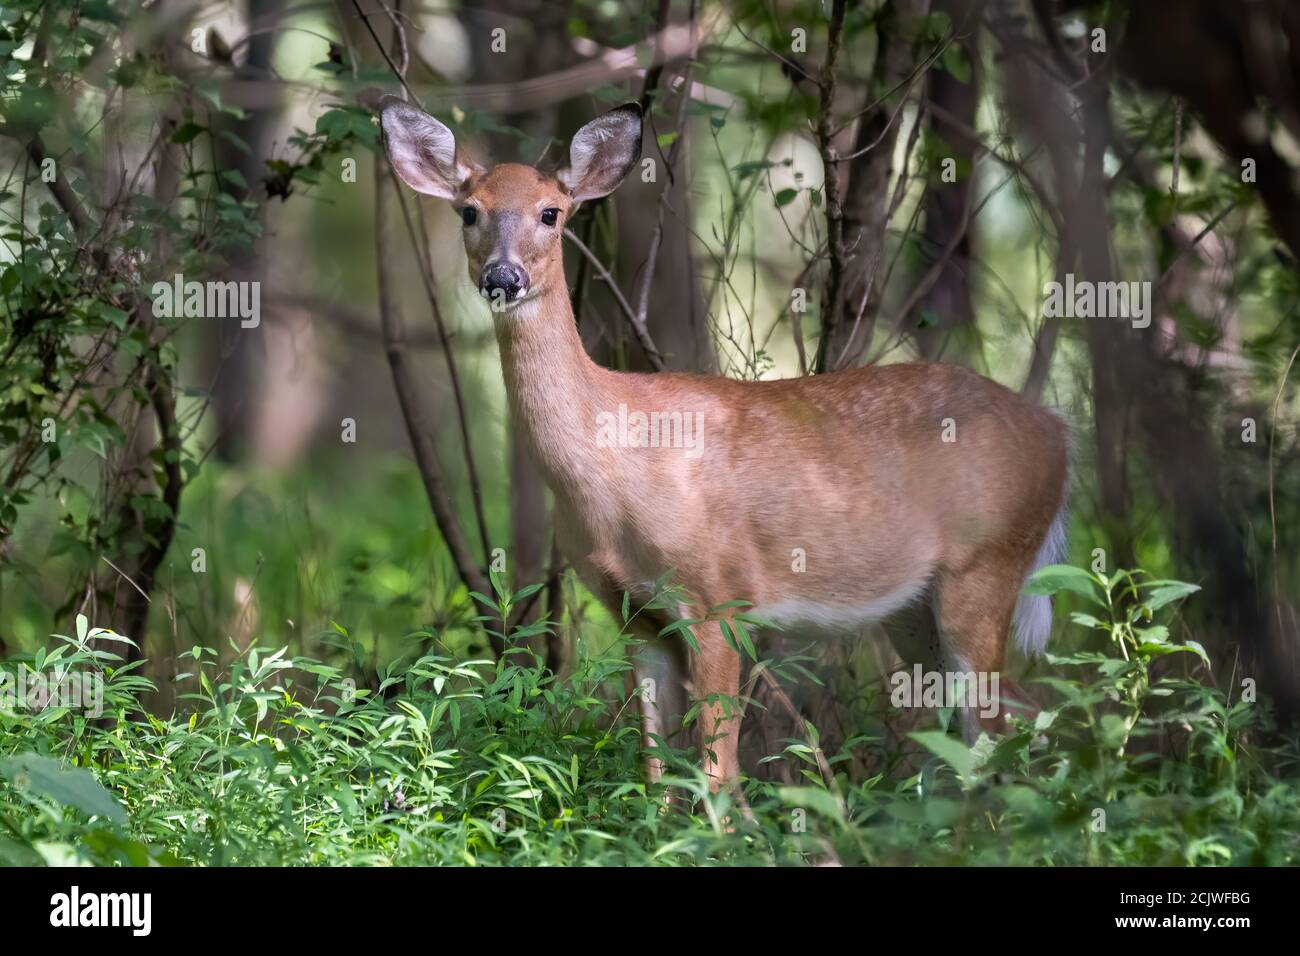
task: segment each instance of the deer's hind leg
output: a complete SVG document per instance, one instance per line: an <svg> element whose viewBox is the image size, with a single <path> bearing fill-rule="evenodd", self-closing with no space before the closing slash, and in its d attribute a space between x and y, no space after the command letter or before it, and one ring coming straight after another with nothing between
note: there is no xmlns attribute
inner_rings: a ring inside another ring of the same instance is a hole
<svg viewBox="0 0 1300 956"><path fill-rule="evenodd" d="M674 618L666 609L644 605L631 614L626 626L629 639L625 652L631 666L624 674L625 697L630 700L634 698L641 719L645 780L656 785L663 777L664 760L653 753L663 745L676 749L687 746L682 724L688 708L686 691L689 669L686 648L679 634L659 636ZM584 581L609 612L615 622L622 620L624 588L616 579L591 562L578 564Z"/></svg>
<svg viewBox="0 0 1300 956"><path fill-rule="evenodd" d="M665 638L658 637L660 628L656 617L643 610L631 623L633 641L628 650L632 666L625 676L625 691L629 697L635 695L642 720L643 745L648 754L645 760L646 780L657 784L663 776L663 760L652 753L663 744L673 748L685 746L682 722L688 708L685 686L689 671L686 649L679 633Z"/></svg>
<svg viewBox="0 0 1300 956"><path fill-rule="evenodd" d="M959 712L964 739L972 744L982 730L994 735L1005 731L1008 714L1007 698L1026 703L1026 698L1015 684L1003 676L1013 615L1032 558L1012 551L981 555L960 571L941 574L936 592L935 611L945 666L955 673L973 675L979 699L978 705L960 707Z"/></svg>

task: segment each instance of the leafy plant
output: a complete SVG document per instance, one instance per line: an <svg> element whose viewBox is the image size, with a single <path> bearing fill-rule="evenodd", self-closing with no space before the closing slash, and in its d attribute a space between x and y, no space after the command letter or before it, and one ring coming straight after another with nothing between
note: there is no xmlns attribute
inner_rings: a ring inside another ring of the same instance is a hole
<svg viewBox="0 0 1300 956"><path fill-rule="evenodd" d="M249 646L222 663L216 649L198 646L186 655L181 712L167 718L141 713L137 698L148 686L98 641L117 636L82 627L33 666L91 668L104 676L104 720L91 720L65 707L0 709L0 860L13 863L85 861L100 864L697 864L888 863L1157 864L1294 863L1300 857L1297 743L1279 736L1263 703L1228 702L1219 690L1165 667L1183 653L1204 664L1193 641L1173 642L1163 617L1195 588L1126 571L1107 577L1055 566L1029 585L1037 593L1070 594L1091 604L1071 617L1090 646L1048 659L1061 673L1037 680L1058 699L1034 721L1019 720L1006 737L970 748L942 732L919 731L904 770L855 780L839 754L830 754L831 780L817 771L818 728L771 757L811 768L798 787L749 781L743 796L711 793L690 752L668 752L670 804L640 777L641 740L631 700L621 695L626 633L605 653L584 653L571 674L558 678L525 649L529 632L510 631L516 650L497 662L416 650L378 669L368 687L351 667ZM508 592L498 581L489 621L507 619L529 591ZM424 630L406 636L414 648L436 647L437 634ZM789 676L787 662L762 659L759 664ZM881 747L878 739L857 737L847 747Z"/></svg>

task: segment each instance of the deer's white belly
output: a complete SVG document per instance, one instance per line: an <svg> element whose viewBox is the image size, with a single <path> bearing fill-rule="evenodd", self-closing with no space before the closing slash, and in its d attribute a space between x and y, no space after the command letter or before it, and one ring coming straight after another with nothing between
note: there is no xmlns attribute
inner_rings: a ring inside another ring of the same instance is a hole
<svg viewBox="0 0 1300 956"><path fill-rule="evenodd" d="M784 627L813 627L820 630L839 632L852 632L887 618L919 600L925 594L928 579L920 579L871 601L834 603L805 598L786 599L754 609L754 613Z"/></svg>

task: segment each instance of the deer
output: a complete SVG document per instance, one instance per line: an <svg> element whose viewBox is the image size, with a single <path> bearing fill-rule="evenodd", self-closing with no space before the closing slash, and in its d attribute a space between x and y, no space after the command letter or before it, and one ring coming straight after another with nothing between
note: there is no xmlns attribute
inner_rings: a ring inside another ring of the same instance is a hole
<svg viewBox="0 0 1300 956"><path fill-rule="evenodd" d="M649 604L666 574L680 586L666 606L634 616L629 684L655 691L638 694L647 779L658 783L665 767L655 747L681 737L680 718L695 699L701 766L714 790L737 783L741 657L713 609L743 600L757 619L818 636L856 633L880 623L904 660L995 675L1004 667L1012 634L1027 658L1042 653L1051 633L1051 598L1021 592L1031 573L1063 559L1067 523L1068 427L1060 415L955 363L906 362L858 367L804 377L754 381L675 372L634 373L606 369L588 356L578 332L563 264L562 231L580 204L610 195L641 160L643 111L633 102L603 113L576 131L564 161L549 172L521 163L479 164L440 120L396 97L386 96L379 108L383 147L394 172L413 191L450 202L460 215L469 281L489 300L509 406L552 494L556 545L592 593L617 616L625 594ZM963 707L959 716L963 737L999 732L999 719ZM690 626L694 647L670 625ZM659 442L644 425L658 415Z"/></svg>

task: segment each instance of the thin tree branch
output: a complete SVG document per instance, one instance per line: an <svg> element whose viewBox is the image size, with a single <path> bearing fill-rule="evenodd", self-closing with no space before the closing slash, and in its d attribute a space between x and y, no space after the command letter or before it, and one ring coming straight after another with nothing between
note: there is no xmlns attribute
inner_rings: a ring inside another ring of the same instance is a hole
<svg viewBox="0 0 1300 956"><path fill-rule="evenodd" d="M571 242L590 263L599 278L607 284L614 298L627 320L638 342L655 371L664 371L666 367L662 355L654 343L643 320L638 319L637 313L629 303L611 274L591 249L574 233L567 226L563 231L563 235Z"/></svg>
<svg viewBox="0 0 1300 956"><path fill-rule="evenodd" d="M421 224L418 230L409 212L404 195L390 168L389 170L412 246L417 250L417 263L441 343L456 406L460 434L477 526L485 562L490 561L492 552L483 501L482 487L474 456L464 395L454 354L438 300L432 268L432 259L421 209L417 200L416 211ZM373 40L379 47L389 67L401 82L404 89L419 106L419 101L407 86L404 75L409 62L403 28L396 12L381 1L381 5L392 23L393 41L402 51L401 67L397 66L385 50L367 17L354 0L353 5L357 10ZM406 345L403 329L402 346Z"/></svg>
<svg viewBox="0 0 1300 956"><path fill-rule="evenodd" d="M829 370L831 349L839 316L839 306L844 275L843 212L836 166L837 158L833 144L832 113L836 84L835 71L840 50L846 5L845 0L833 0L829 29L827 55L819 85L820 95L817 125L817 142L824 173L823 189L825 194L828 256L828 271L822 305L822 327L814 365L814 372L820 374Z"/></svg>
<svg viewBox="0 0 1300 956"><path fill-rule="evenodd" d="M377 151L375 162L376 253L377 258L380 319L385 348L402 414L431 509L461 580L471 590L487 595L492 593L489 581L481 568L473 560L453 508L429 427L422 410L415 381L410 370L402 320L392 293L396 283L394 251L391 247L389 228L393 187L387 158ZM488 634L494 650L499 655L504 653L504 643L496 636Z"/></svg>
<svg viewBox="0 0 1300 956"><path fill-rule="evenodd" d="M451 502L429 426L425 419L414 378L410 371L404 326L394 294L397 283L396 269L390 234L391 204L394 196L398 197L409 233L415 239L415 230L386 157L380 148L375 155L376 250L381 328L396 393L431 510L462 582L472 591L487 595L494 593L485 572L473 559ZM445 333L423 257L419 256L421 273L434 308L440 330ZM402 79L364 13L354 5L390 67ZM499 659L505 652L505 638L488 631L488 640ZM487 549L485 524L481 522L480 526ZM450 344L444 340L444 348L450 358ZM400 32L400 25L395 25L394 32Z"/></svg>

